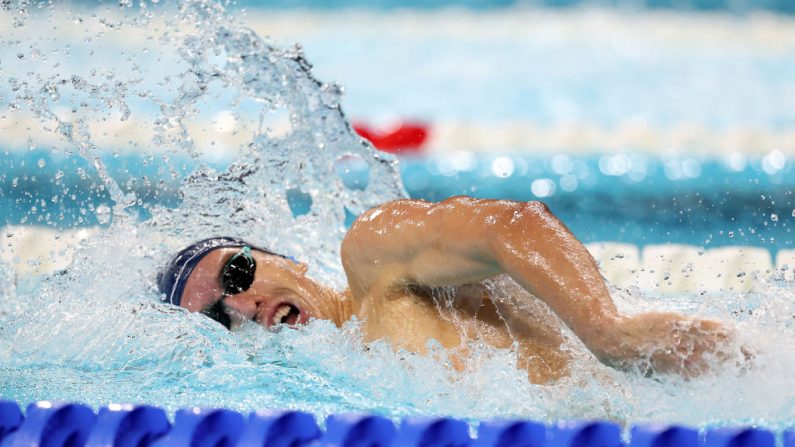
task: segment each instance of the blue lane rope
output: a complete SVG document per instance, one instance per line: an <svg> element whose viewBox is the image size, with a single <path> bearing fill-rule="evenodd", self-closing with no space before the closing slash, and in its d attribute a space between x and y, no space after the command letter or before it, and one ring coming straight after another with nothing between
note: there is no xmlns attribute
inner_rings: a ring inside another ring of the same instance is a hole
<svg viewBox="0 0 795 447"><path fill-rule="evenodd" d="M18 403L0 400L0 447L264 447L586 447L795 447L795 429L778 434L754 427L717 428L701 431L676 425L654 424L637 425L631 428L629 441L622 439L620 425L603 421L565 421L555 424L517 420L494 420L480 423L473 435L467 422L450 418L410 417L404 419L397 425L382 416L363 414L330 415L325 422L325 431L321 430L314 416L300 411L256 411L247 416L227 409L190 408L177 411L172 426L165 411L157 407L112 404L102 408L96 414L84 404L44 401L30 404L23 416Z"/></svg>

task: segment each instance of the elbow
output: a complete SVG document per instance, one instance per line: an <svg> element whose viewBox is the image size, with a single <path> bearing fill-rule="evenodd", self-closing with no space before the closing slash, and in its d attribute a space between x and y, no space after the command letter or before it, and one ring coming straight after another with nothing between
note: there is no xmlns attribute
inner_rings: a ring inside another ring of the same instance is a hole
<svg viewBox="0 0 795 447"><path fill-rule="evenodd" d="M520 212L521 224L538 228L545 228L558 227L559 221L555 215L551 212L545 203L538 201L530 201L525 203Z"/></svg>
<svg viewBox="0 0 795 447"><path fill-rule="evenodd" d="M527 202L513 202L516 204L508 209L504 209L502 215L502 221L506 227L521 228L536 227L556 218L544 202L536 201L529 201Z"/></svg>
<svg viewBox="0 0 795 447"><path fill-rule="evenodd" d="M513 202L510 206L501 208L498 213L494 222L496 226L488 234L489 244L493 250L499 251L522 245L527 252L535 250L542 246L549 246L551 241L564 241L566 229L544 203L537 201Z"/></svg>
<svg viewBox="0 0 795 447"><path fill-rule="evenodd" d="M534 240L541 232L543 228L553 215L544 203L537 201L522 202L518 201L494 201L486 212L483 220L484 236L493 251L499 252L507 247L514 246L518 243Z"/></svg>
<svg viewBox="0 0 795 447"><path fill-rule="evenodd" d="M534 200L532 201L525 202L524 207L526 211L534 215L539 216L552 216L552 213L544 202Z"/></svg>

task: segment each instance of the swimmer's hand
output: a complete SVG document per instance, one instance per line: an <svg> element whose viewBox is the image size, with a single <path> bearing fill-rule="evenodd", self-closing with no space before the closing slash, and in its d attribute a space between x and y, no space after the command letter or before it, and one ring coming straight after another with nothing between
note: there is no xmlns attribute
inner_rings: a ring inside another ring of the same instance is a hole
<svg viewBox="0 0 795 447"><path fill-rule="evenodd" d="M677 374L689 379L707 373L713 368L731 357L731 350L734 333L718 322L710 320L688 318L676 313L649 313L631 317L623 317L618 324L612 340L612 346L597 354L604 363L620 369L637 371L646 375L661 374Z"/></svg>

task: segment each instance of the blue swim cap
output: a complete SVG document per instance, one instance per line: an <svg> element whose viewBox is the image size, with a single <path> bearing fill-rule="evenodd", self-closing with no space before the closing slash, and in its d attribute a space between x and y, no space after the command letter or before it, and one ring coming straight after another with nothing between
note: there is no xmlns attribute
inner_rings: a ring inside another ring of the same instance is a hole
<svg viewBox="0 0 795 447"><path fill-rule="evenodd" d="M282 256L265 249L259 248L240 239L231 237L212 237L195 243L180 251L159 273L157 278L158 288L161 293L165 294L165 301L176 306L180 305L183 292L188 278L195 267L207 254L216 249L223 248L247 247L273 255Z"/></svg>

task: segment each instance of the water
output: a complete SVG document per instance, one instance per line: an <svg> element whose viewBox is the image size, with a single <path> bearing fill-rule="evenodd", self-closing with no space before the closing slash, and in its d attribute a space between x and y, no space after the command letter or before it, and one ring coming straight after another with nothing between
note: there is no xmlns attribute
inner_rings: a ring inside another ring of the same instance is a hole
<svg viewBox="0 0 795 447"><path fill-rule="evenodd" d="M658 157L636 153L593 155L489 155L458 151L434 156L401 159L400 177L410 197L436 201L457 195L518 200L543 200L567 225L578 238L585 243L611 241L638 245L677 243L709 248L738 245L763 247L773 253L794 248L795 163L784 163L779 170L767 165L765 160L782 152L773 151L765 156L742 157L742 164L736 163L737 151L718 159L688 155ZM108 209L113 202L108 192L99 188L102 182L88 161L78 156L70 157L40 149L9 152L0 162L0 186L5 192L0 198L0 217L10 225L33 224L65 229L106 225L109 214L96 211ZM145 152L102 156L109 174L125 193L134 193L138 201L127 210L141 218L149 218L151 206L175 207L180 203L179 180L196 166L195 160L171 156L171 162L181 169L176 179ZM359 187L367 182L369 165L348 159L335 165L335 171L348 186ZM308 213L311 197L291 188L286 196L293 215ZM234 160L227 156L212 165L217 169L224 169Z"/></svg>
<svg viewBox="0 0 795 447"><path fill-rule="evenodd" d="M671 377L650 379L615 371L596 362L573 336L564 345L576 355L572 376L548 387L529 384L511 352L473 344L473 360L464 372L449 370L445 353L431 342L429 357L394 351L384 343L363 344L357 321L338 328L324 321L274 334L251 323L233 334L204 317L160 303L153 283L157 269L177 248L209 234L231 233L310 263L312 277L340 288L344 279L338 262L338 245L350 216L385 200L405 196L393 159L374 152L353 135L340 108L340 88L315 80L299 48L277 48L246 29L217 3L186 1L174 4L90 10L27 6L2 11L3 25L15 31L0 47L3 123L23 135L18 144L62 156L79 157L68 173L86 181L81 198L57 175L47 181L55 200L34 204L25 214L35 223L59 226L59 211L78 208L73 220L105 224L100 234L82 243L68 269L46 276L15 276L4 265L0 271L0 396L22 402L44 399L77 400L97 406L113 402L145 402L173 409L187 405L222 406L246 411L256 408L299 408L323 416L333 412L369 411L397 417L413 414L442 414L471 419L507 416L552 420L568 418L606 418L623 422L659 421L704 424L757 424L781 430L795 422L795 398L791 372L795 366L795 289L777 276L755 278L752 293L703 297L694 295L663 297L635 289L612 291L621 309L631 313L652 309L676 310L729 321L738 333L738 345L750 346L757 354L751 363L726 364L713 375L690 381ZM150 165L119 183L104 158L123 158L122 149L146 151ZM346 183L337 173L353 161L370 167L360 181ZM176 201L143 200L142 191L177 195ZM119 48L110 44L113 33L123 33L130 45ZM57 36L81 35L82 44L72 47ZM512 282L500 278L497 289L512 297ZM104 61L121 51L125 58L110 68ZM298 213L290 197L312 202ZM37 156L35 166L43 170L52 160ZM243 124L232 133L224 126L230 119ZM218 152L235 157L233 163L219 162ZM42 183L30 173L18 182ZM95 203L98 196L109 198L104 205Z"/></svg>
<svg viewBox="0 0 795 447"><path fill-rule="evenodd" d="M795 72L795 29L792 16L757 13L746 17L720 13L685 14L653 10L575 8L566 11L517 7L505 10L477 11L460 10L375 12L371 11L318 12L250 10L251 25L285 43L301 41L319 76L346 84L346 109L352 118L372 122L408 117L432 122L431 145L441 132L454 143L440 144L443 149L497 151L532 150L556 152L630 151L700 153L785 149L795 120L795 81L789 74ZM781 132L774 138L766 139L765 134Z"/></svg>

